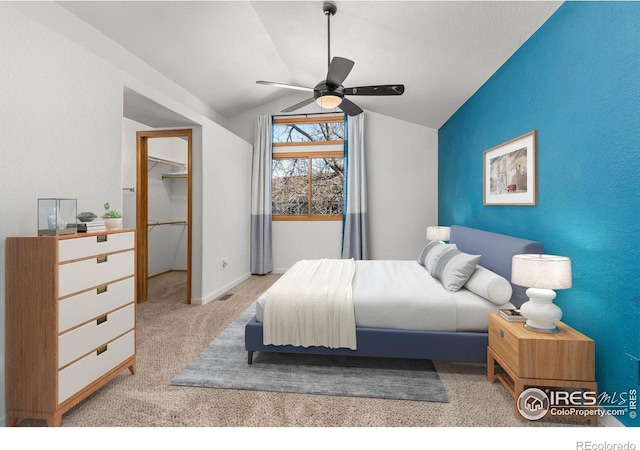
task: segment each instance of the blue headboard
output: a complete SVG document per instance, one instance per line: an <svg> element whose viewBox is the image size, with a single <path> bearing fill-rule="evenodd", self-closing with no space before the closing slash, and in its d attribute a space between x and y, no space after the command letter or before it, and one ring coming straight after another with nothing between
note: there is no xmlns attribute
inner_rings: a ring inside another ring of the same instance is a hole
<svg viewBox="0 0 640 450"><path fill-rule="evenodd" d="M543 254L543 245L538 242L462 226L451 225L450 243L455 243L459 250L469 254L481 255L480 265L502 276L511 281L511 267L513 254ZM528 299L525 292L526 288L512 284L513 292L511 303L518 307Z"/></svg>

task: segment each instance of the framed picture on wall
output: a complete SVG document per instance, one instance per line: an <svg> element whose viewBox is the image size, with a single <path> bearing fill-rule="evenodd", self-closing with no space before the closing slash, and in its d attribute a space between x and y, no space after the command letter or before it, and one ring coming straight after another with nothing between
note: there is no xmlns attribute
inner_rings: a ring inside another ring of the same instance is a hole
<svg viewBox="0 0 640 450"><path fill-rule="evenodd" d="M537 172L536 161L537 155L536 132L535 130L484 151L483 173L484 189L484 205L523 205L527 206L537 205Z"/></svg>

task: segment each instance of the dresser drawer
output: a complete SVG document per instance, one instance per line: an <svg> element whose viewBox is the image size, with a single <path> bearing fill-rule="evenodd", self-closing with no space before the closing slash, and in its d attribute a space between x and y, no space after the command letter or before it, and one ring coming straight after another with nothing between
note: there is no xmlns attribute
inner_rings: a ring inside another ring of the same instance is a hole
<svg viewBox="0 0 640 450"><path fill-rule="evenodd" d="M80 360L60 371L58 375L58 397L57 402L60 404L108 372L131 356L135 354L135 335L133 330L125 335L107 345L106 349L102 348L88 355Z"/></svg>
<svg viewBox="0 0 640 450"><path fill-rule="evenodd" d="M85 354L97 348L120 335L134 328L135 322L135 307L133 304L100 317L80 327L66 333L62 334L58 338L58 368L62 367Z"/></svg>
<svg viewBox="0 0 640 450"><path fill-rule="evenodd" d="M135 263L134 251L130 250L122 253L104 255L94 258L59 265L58 270L58 297L60 298L78 292L106 284L115 280L133 275Z"/></svg>
<svg viewBox="0 0 640 450"><path fill-rule="evenodd" d="M58 306L58 332L60 333L73 327L114 310L120 307L133 302L135 294L135 279L131 277L115 283L105 285L59 301Z"/></svg>
<svg viewBox="0 0 640 450"><path fill-rule="evenodd" d="M501 322L496 315L490 315L489 320L488 345L493 349L496 354L500 355L506 365L517 374L519 371L519 343L517 338L508 327L502 326Z"/></svg>
<svg viewBox="0 0 640 450"><path fill-rule="evenodd" d="M135 242L134 232L125 232L123 233L103 234L93 235L81 238L67 239L61 239L58 244L58 262L70 261L71 260L87 258L93 256L125 250L134 248Z"/></svg>

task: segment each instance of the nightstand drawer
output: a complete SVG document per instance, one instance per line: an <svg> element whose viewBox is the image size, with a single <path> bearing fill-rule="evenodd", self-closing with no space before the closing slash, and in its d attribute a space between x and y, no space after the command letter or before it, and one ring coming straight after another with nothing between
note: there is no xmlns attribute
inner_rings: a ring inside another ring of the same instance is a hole
<svg viewBox="0 0 640 450"><path fill-rule="evenodd" d="M508 322L493 313L489 318L489 345L493 350L518 377L559 380L576 380L591 381L595 379L595 346L594 341L561 322L557 322L559 333L540 333L526 329L522 322Z"/></svg>
<svg viewBox="0 0 640 450"><path fill-rule="evenodd" d="M510 369L516 373L519 373L519 344L518 339L514 335L509 328L503 326L499 321L495 320L493 316L490 316L489 324L488 342L490 347L502 358L504 362Z"/></svg>
<svg viewBox="0 0 640 450"><path fill-rule="evenodd" d="M135 242L135 237L133 232L125 232L121 233L91 235L86 237L60 240L58 244L58 262L61 262L87 258L93 256L125 250L134 248Z"/></svg>
<svg viewBox="0 0 640 450"><path fill-rule="evenodd" d="M58 367L60 368L87 353L122 334L134 328L135 322L135 308L133 303L131 305L100 317L84 325L58 337L59 346Z"/></svg>

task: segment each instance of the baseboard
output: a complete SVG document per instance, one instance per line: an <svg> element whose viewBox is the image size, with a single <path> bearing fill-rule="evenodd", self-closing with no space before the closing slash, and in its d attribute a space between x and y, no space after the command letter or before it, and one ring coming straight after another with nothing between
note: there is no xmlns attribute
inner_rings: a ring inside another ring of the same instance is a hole
<svg viewBox="0 0 640 450"><path fill-rule="evenodd" d="M204 305L208 303L221 295L236 286L250 277L251 277L251 273L247 273L217 290L203 298L191 298L191 304L198 305Z"/></svg>

